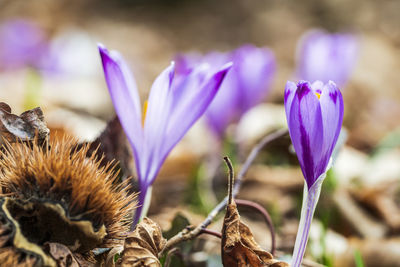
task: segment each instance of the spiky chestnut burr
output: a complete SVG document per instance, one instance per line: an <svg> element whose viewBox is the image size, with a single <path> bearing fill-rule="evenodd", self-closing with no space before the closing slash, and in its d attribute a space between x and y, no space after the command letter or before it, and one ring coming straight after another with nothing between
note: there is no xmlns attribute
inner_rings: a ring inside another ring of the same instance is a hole
<svg viewBox="0 0 400 267"><path fill-rule="evenodd" d="M55 242L67 245L72 252L87 253L92 249L98 247L111 247L123 241L124 235L129 229L130 220L135 206L135 195L128 195L126 184L116 182L118 173L114 172L112 163L100 168L100 161L93 156L87 159L87 146L77 149L76 142L72 139L65 138L61 140L52 141L46 146L20 144L7 144L0 153L0 184L1 188L0 199L0 241L3 233L8 233L8 242L0 242L0 252L6 249L15 252L21 252L28 260L33 255L43 265L53 265L52 259L43 250L43 245L47 242Z"/></svg>

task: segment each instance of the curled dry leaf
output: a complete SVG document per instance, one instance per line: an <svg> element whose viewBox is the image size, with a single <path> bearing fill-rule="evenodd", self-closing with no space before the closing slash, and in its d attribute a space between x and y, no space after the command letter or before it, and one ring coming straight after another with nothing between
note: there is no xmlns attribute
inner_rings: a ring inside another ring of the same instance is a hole
<svg viewBox="0 0 400 267"><path fill-rule="evenodd" d="M47 243L46 243L44 248L48 254L50 254L52 257L56 262L58 267L81 267L85 266L85 267L93 266L95 265L83 259L83 257L79 257L79 254L73 253L72 253L68 247L62 244L58 243L49 242Z"/></svg>
<svg viewBox="0 0 400 267"><path fill-rule="evenodd" d="M0 143L4 143L4 139L10 142L14 142L18 139L22 139L24 141L32 141L37 135L38 142L41 143L46 139L50 131L47 127L45 122L42 110L39 107L34 109L23 112L20 116L11 113L11 108L6 103L2 102L0 104Z"/></svg>
<svg viewBox="0 0 400 267"><path fill-rule="evenodd" d="M134 231L125 239L124 250L122 253L121 258L117 263L116 266L125 267L160 267L162 266L158 258L158 254L164 247L166 243L166 239L162 235L161 229L158 224L157 224L148 218L144 218L142 222L139 223Z"/></svg>
<svg viewBox="0 0 400 267"><path fill-rule="evenodd" d="M289 267L288 263L276 261L269 252L265 251L257 244L249 227L240 221L240 217L235 202L231 202L227 207L223 225L222 233L221 252L223 265L226 267L263 267L267 266L274 267Z"/></svg>

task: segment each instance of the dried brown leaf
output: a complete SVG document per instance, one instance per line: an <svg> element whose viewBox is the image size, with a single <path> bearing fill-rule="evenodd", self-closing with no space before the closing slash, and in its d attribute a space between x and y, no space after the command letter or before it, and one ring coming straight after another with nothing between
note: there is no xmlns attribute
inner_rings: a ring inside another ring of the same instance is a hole
<svg viewBox="0 0 400 267"><path fill-rule="evenodd" d="M221 251L223 265L226 267L263 267L267 266L276 267L282 267L289 266L287 263L276 261L269 252L265 251L257 244L249 227L240 221L240 217L235 203L233 203L228 205L224 220L222 232Z"/></svg>
<svg viewBox="0 0 400 267"><path fill-rule="evenodd" d="M123 247L118 245L119 246L117 246L113 248L109 251L105 260L105 266L108 267L112 267L116 266L115 260L114 260L116 256L119 256L122 252L124 248Z"/></svg>
<svg viewBox="0 0 400 267"><path fill-rule="evenodd" d="M62 267L80 267L73 254L69 249L68 247L62 244L50 242L45 244L45 249L54 259L57 263L57 266Z"/></svg>
<svg viewBox="0 0 400 267"><path fill-rule="evenodd" d="M0 143L4 143L4 139L10 142L14 142L18 139L22 139L24 141L31 141L36 137L38 139L38 143L42 143L47 137L50 131L47 127L45 122L42 110L39 107L34 109L23 112L20 116L11 113L11 108L6 103L0 102L0 136L1 138Z"/></svg>
<svg viewBox="0 0 400 267"><path fill-rule="evenodd" d="M144 218L142 222L139 223L134 231L126 238L124 246L124 250L118 263L117 266L125 267L160 267L162 266L158 258L158 253L162 250L166 243L166 239L162 235L161 229L158 224L157 224L148 218Z"/></svg>

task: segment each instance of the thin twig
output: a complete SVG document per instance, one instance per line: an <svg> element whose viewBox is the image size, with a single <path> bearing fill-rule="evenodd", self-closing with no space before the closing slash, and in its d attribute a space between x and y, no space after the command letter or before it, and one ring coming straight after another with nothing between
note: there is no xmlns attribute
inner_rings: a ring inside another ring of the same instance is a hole
<svg viewBox="0 0 400 267"><path fill-rule="evenodd" d="M271 254L274 255L275 253L276 246L275 237L275 230L273 225L272 220L269 214L261 205L257 203L252 201L239 199L235 199L236 204L239 206L247 207L248 208L258 211L263 217L270 230L271 236Z"/></svg>
<svg viewBox="0 0 400 267"><path fill-rule="evenodd" d="M207 217L202 223L192 230L186 228L168 240L166 244L162 250L159 254L159 258L167 251L174 247L178 244L185 241L190 240L196 237L200 234L202 230L208 227L219 212L223 210L227 204L228 200L228 195L209 213ZM232 198L235 198L239 191L244 176L259 152L266 145L272 141L288 133L287 129L280 129L266 136L253 148L242 167L236 179L232 194Z"/></svg>
<svg viewBox="0 0 400 267"><path fill-rule="evenodd" d="M248 156L236 178L235 185L233 192L234 199L237 195L240 189L244 175L245 175L258 154L266 145L274 140L279 138L287 134L289 130L285 129L280 129L264 137L260 142L255 145Z"/></svg>
<svg viewBox="0 0 400 267"><path fill-rule="evenodd" d="M200 233L201 234L206 234L214 236L221 239L222 238L222 234L219 232L205 228L206 229L202 229Z"/></svg>
<svg viewBox="0 0 400 267"><path fill-rule="evenodd" d="M231 162L229 158L230 157L225 156L224 159L225 162L229 170L228 190L228 204L231 204L232 202L233 196L234 178L234 170Z"/></svg>

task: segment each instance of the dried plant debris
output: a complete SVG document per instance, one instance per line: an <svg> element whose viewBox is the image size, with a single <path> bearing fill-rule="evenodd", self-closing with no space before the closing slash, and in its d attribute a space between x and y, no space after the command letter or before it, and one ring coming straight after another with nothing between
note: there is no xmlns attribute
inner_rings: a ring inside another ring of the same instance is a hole
<svg viewBox="0 0 400 267"><path fill-rule="evenodd" d="M157 224L148 218L144 218L137 226L135 230L127 237L125 241L124 250L121 256L121 259L117 262L117 266L126 267L160 267L162 266L158 258L158 254L164 247L166 243L166 239L162 235L161 229L158 224Z"/></svg>
<svg viewBox="0 0 400 267"><path fill-rule="evenodd" d="M257 244L249 227L240 221L240 216L234 201L227 206L226 214L224 220L222 232L221 252L223 265L226 267L261 267L265 266L278 267L290 266L288 264L274 259L272 255L269 252L265 251Z"/></svg>
<svg viewBox="0 0 400 267"><path fill-rule="evenodd" d="M28 141L32 141L36 137L40 144L45 140L49 134L50 130L48 129L44 120L43 112L39 107L34 109L23 112L20 116L11 113L11 108L5 102L0 102L0 143L4 143L4 139L10 142L14 142L18 140Z"/></svg>
<svg viewBox="0 0 400 267"><path fill-rule="evenodd" d="M62 244L58 243L46 243L45 246L45 251L53 257L53 258L56 262L58 267L78 267L91 265L88 262L81 264L74 254L72 253L68 247Z"/></svg>
<svg viewBox="0 0 400 267"><path fill-rule="evenodd" d="M99 158L102 157L102 165L105 165L112 161L117 160L118 162L118 166L122 173L121 173L123 180L133 175L133 157L130 148L128 140L125 134L119 121L118 117L116 117L108 123L107 126L98 138L94 141L90 143L90 147L88 151L88 155L97 154Z"/></svg>
<svg viewBox="0 0 400 267"><path fill-rule="evenodd" d="M4 218L0 222L0 230L7 226L11 231L1 231L9 235L9 242L0 242L0 251L7 250L17 254L19 258L33 259L41 262L40 266L52 266L51 257L42 249L47 242L63 244L73 253L81 253L90 259L90 250L99 247L112 247L123 243L135 207L134 196L127 194L126 183L115 183L117 176L111 165L100 167L100 163L94 156L90 158L86 157L88 146L78 149L74 140L65 138L61 140L49 141L50 148L33 144L14 143L5 145L5 149L1 152L0 169L0 180L1 188L0 201L1 205L0 214ZM0 265L3 266L7 257L0 257Z"/></svg>

